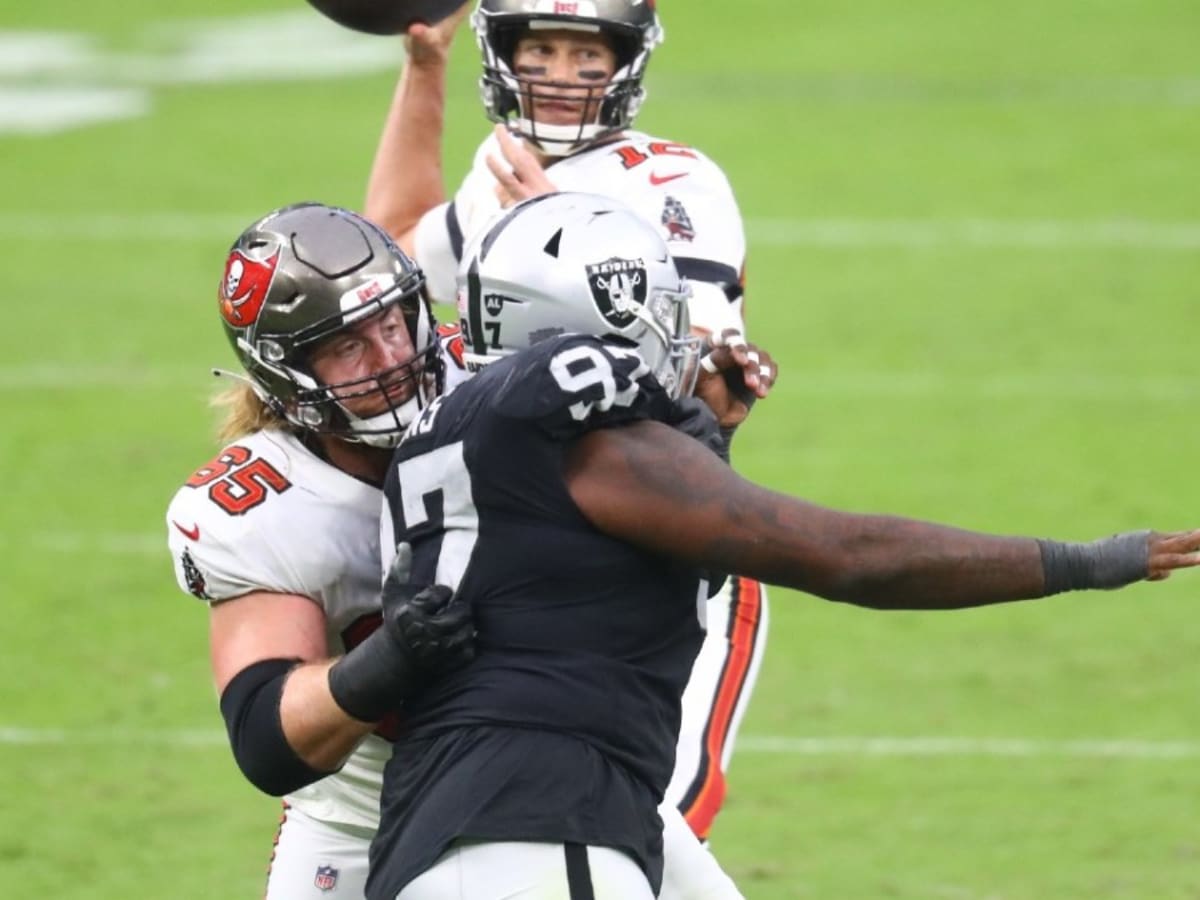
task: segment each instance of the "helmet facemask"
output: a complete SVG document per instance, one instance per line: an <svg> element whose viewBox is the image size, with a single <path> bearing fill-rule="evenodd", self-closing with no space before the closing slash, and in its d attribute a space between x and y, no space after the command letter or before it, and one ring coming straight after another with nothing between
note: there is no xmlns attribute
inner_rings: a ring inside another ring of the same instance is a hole
<svg viewBox="0 0 1200 900"><path fill-rule="evenodd" d="M290 384L288 401L265 397L286 419L304 430L336 436L343 440L381 447L394 447L407 426L441 390L443 377L440 341L426 304L399 284L391 291L343 316L332 317L290 337L270 336L259 338L254 347L244 346L245 354L255 360L254 374L284 380ZM314 350L347 329L385 313L399 304L415 351L410 357L394 365L357 378L328 383L319 382L309 361ZM351 410L359 399L377 397L379 411L364 415Z"/></svg>
<svg viewBox="0 0 1200 900"><path fill-rule="evenodd" d="M697 378L702 345L700 338L691 334L688 304L692 294L690 286L684 282L679 290L662 289L652 290L644 305L636 307L635 313L663 345L666 351L654 374L660 384L672 398L692 395Z"/></svg>

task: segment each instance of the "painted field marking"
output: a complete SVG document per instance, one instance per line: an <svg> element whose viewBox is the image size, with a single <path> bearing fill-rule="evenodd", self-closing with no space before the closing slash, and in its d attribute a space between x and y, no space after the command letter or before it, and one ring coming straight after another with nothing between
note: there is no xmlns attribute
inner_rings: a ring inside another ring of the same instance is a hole
<svg viewBox="0 0 1200 900"><path fill-rule="evenodd" d="M804 372L789 367L786 388L788 394L815 397L886 398L1042 398L1118 401L1133 399L1162 403L1195 400L1200 394L1200 377L1174 374L1036 373L992 373L984 375L895 372ZM0 366L0 392L50 390L58 391L195 392L206 394L216 388L207 366L139 368L137 372L126 372L117 367L64 364L23 367L19 365Z"/></svg>
<svg viewBox="0 0 1200 900"><path fill-rule="evenodd" d="M1050 740L1026 738L882 737L800 737L747 735L737 740L735 752L792 755L870 757L1022 757L1114 758L1158 760L1190 759L1200 756L1200 741L1157 741L1126 739L1090 739Z"/></svg>
<svg viewBox="0 0 1200 900"><path fill-rule="evenodd" d="M818 218L751 217L745 223L750 243L771 246L827 248L982 248L1044 250L1069 248L1126 249L1175 252L1200 250L1200 221L1157 221L1117 218L1104 220L960 218L952 219ZM0 211L0 239L15 240L69 239L101 243L151 239L225 244L254 218L254 214L234 215L160 211L141 214L132 212L97 214Z"/></svg>
<svg viewBox="0 0 1200 900"><path fill-rule="evenodd" d="M1103 758L1153 761L1200 758L1200 742L1183 740L1147 740L1108 738L1060 740L1025 738L901 737L887 736L839 737L811 737L748 734L738 739L735 754L761 754L807 756L870 757L904 757ZM143 745L182 748L226 747L228 739L224 731L216 729L65 729L0 725L0 745L36 747L84 744L107 746Z"/></svg>
<svg viewBox="0 0 1200 900"><path fill-rule="evenodd" d="M1102 248L1171 251L1200 250L1200 222L1157 222L1129 219L1095 220L1011 220L971 217L958 219L834 219L757 218L746 221L749 242L763 245L838 248L889 247L912 248L991 248L1045 250L1069 248Z"/></svg>
<svg viewBox="0 0 1200 900"><path fill-rule="evenodd" d="M103 37L83 32L0 29L0 134L43 136L98 124L153 116L160 87L166 85L250 84L337 79L399 68L403 51L398 41L384 41L345 29L305 8L281 13L143 23L125 36L131 47L112 50Z"/></svg>
<svg viewBox="0 0 1200 900"><path fill-rule="evenodd" d="M167 556L166 528L165 524L162 534L140 533L115 534L107 531L87 532L34 532L19 536L0 534L0 550L16 550L41 552L53 555L60 554L97 553L107 556Z"/></svg>

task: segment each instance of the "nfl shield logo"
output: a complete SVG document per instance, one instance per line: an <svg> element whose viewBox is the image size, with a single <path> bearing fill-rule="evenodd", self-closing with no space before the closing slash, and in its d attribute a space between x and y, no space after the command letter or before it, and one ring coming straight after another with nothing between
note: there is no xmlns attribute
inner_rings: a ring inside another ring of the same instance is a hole
<svg viewBox="0 0 1200 900"><path fill-rule="evenodd" d="M338 875L338 870L328 865L322 865L317 868L314 880L314 884L320 891L325 892L331 891L336 887Z"/></svg>

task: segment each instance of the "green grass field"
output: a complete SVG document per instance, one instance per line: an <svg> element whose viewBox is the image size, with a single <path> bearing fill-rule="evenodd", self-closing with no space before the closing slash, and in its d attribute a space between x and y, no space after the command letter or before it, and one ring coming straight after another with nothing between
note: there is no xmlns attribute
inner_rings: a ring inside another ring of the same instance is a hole
<svg viewBox="0 0 1200 900"><path fill-rule="evenodd" d="M739 469L764 483L829 504L947 520L968 527L1084 540L1128 527L1200 525L1200 488L1190 458L1200 444L1200 176L1200 6L1185 0L1014 0L1010 3L663 0L668 39L652 66L642 128L699 146L725 166L748 219L750 330L781 362L782 380L734 446ZM162 521L175 486L214 449L208 366L232 364L212 304L225 249L243 225L274 206L312 197L357 207L400 57L398 43L340 33L297 0L0 2L0 278L10 311L0 338L1 598L6 626L0 664L0 896L19 898L251 898L259 895L279 805L242 781L225 746L207 670L205 609L175 589ZM714 831L714 850L753 900L1055 900L1200 898L1200 780L1198 572L1162 584L959 614L876 614L775 591L767 659L731 772L730 800ZM448 172L461 173L486 126L476 100L474 48L459 40L447 138Z"/></svg>

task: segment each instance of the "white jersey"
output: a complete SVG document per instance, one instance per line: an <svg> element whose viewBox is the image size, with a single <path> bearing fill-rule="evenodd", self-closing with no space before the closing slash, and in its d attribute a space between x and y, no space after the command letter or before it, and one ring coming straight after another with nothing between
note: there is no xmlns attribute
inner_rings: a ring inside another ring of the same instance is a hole
<svg viewBox="0 0 1200 900"><path fill-rule="evenodd" d="M306 596L325 612L329 656L339 655L372 631L378 622L381 578L378 523L382 502L381 490L353 477L320 459L292 434L268 429L235 441L194 474L173 498L167 513L167 528L177 581L184 590L213 604L261 590ZM389 743L372 735L361 743L340 771L288 796L285 801L315 819L376 829L382 772L391 750Z"/></svg>
<svg viewBox="0 0 1200 900"><path fill-rule="evenodd" d="M196 472L176 494L167 511L167 530L177 581L182 589L212 604L261 590L306 596L321 607L326 617L326 638L329 657L342 655L376 629L381 619L379 597L382 580L379 522L383 501L382 491L323 461L290 432L266 429L233 442ZM315 820L376 830L383 769L392 749L389 742L373 735L364 739L338 772L285 797L286 802ZM447 394L468 377L462 364L462 344L456 323L439 326Z"/></svg>
<svg viewBox="0 0 1200 900"><path fill-rule="evenodd" d="M559 190L589 192L619 199L659 229L669 246L681 274L692 282L694 294L690 308L693 327L714 332L727 327L742 327L742 284L746 247L741 215L727 177L713 161L693 148L632 131L616 141L595 146L553 162L546 174ZM419 222L415 238L415 256L426 275L429 296L439 303L455 302L455 278L464 247L501 208L495 192L496 182L487 165L488 156L504 161L498 142L491 134L477 150L473 165L452 201L429 210Z"/></svg>

